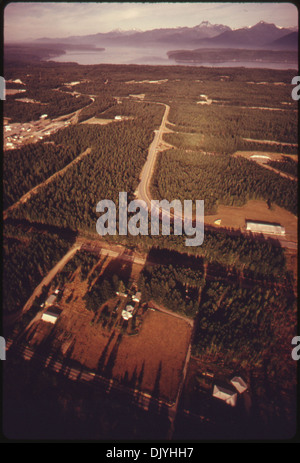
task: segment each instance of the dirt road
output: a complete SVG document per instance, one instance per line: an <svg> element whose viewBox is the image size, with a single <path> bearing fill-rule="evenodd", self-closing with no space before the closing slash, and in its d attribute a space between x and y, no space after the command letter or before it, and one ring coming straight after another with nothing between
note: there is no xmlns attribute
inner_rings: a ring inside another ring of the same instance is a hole
<svg viewBox="0 0 300 463"><path fill-rule="evenodd" d="M31 307L36 297L40 296L43 286L49 285L52 280L58 272L59 272L81 247L81 245L76 243L63 257L49 272L43 279L39 285L35 289L30 297L24 306L20 311L16 313L10 315L9 313L7 317L3 316L3 324L7 326L17 321L21 317L23 313L27 312Z"/></svg>
<svg viewBox="0 0 300 463"><path fill-rule="evenodd" d="M37 193L39 189L44 187L45 186L50 183L57 177L64 174L68 168L69 169L73 164L75 164L78 162L84 157L89 154L90 154L91 150L92 149L88 148L85 151L78 156L72 161L63 168L52 175L43 182L37 185L21 197L18 201L8 208L3 212L3 217L4 221L8 216L8 212L16 208L21 204L23 204L35 194Z"/></svg>

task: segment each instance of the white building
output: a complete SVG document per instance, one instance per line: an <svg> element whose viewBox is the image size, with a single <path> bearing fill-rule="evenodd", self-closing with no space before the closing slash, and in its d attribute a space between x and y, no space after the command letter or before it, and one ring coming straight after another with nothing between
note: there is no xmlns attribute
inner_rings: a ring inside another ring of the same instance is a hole
<svg viewBox="0 0 300 463"><path fill-rule="evenodd" d="M132 301L136 302L140 302L141 298L141 292L137 292L132 298Z"/></svg>
<svg viewBox="0 0 300 463"><path fill-rule="evenodd" d="M49 306L53 305L56 300L57 296L54 294L53 294L49 296L45 303L45 307L49 307Z"/></svg>
<svg viewBox="0 0 300 463"><path fill-rule="evenodd" d="M234 392L220 386L214 385L213 392L213 397L215 397L219 399L224 401L225 403L229 405L234 406L236 405L237 397L237 393Z"/></svg>
<svg viewBox="0 0 300 463"><path fill-rule="evenodd" d="M285 228L278 224L274 224L265 222L246 221L246 230L255 233L269 234L278 235L285 235Z"/></svg>
<svg viewBox="0 0 300 463"><path fill-rule="evenodd" d="M239 393L242 393L247 390L248 386L247 385L241 377L239 377L235 376L235 377L230 380L232 381L230 381L235 388Z"/></svg>
<svg viewBox="0 0 300 463"><path fill-rule="evenodd" d="M123 319L127 320L131 318L132 318L134 309L135 308L130 305L128 305L127 304L126 309L123 310L121 316L122 314Z"/></svg>
<svg viewBox="0 0 300 463"><path fill-rule="evenodd" d="M54 307L52 307L42 314L42 320L50 323L55 324L59 316L60 312L60 310Z"/></svg>

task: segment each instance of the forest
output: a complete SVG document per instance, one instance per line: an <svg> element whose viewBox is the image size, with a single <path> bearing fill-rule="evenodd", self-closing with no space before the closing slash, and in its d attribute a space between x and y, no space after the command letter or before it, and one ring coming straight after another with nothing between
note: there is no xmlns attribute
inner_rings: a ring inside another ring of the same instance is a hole
<svg viewBox="0 0 300 463"><path fill-rule="evenodd" d="M91 155L74 165L11 214L14 218L55 225L63 228L95 233L95 225L98 218L95 209L98 201L105 198L118 199L118 191L128 191L128 199L132 200L154 131L159 126L164 109L161 105L122 98L122 104L116 104L115 96L128 96L133 93L146 93L145 100L164 101L171 106L170 118L179 132L165 135L180 149L165 152L157 161L164 173L153 186L155 193L176 197L179 192L187 198L200 198L206 185L212 195L206 195L206 212L214 211L219 203L240 204L252 197L276 201L295 212L296 207L296 194L289 181L246 160L223 155L205 157L202 153L184 153L181 149L202 150L204 146L227 154L238 148L239 143L250 143L242 140L242 136L265 137L261 127L266 127L272 136L276 132L283 141L295 137L295 115L293 111L271 111L252 110L249 116L246 110L231 105L262 105L294 108L295 104L283 105L290 98L292 71L270 71L261 69L189 68L178 66L123 66L111 65L81 66L74 64L42 63L37 64L7 65L6 72L8 79L19 78L29 90L38 87L40 91L54 89L68 90L65 84L71 81L79 81L75 91L96 95L95 101L80 112L83 121L92 116L112 119L117 115L127 116L129 120L109 124L105 126L79 125L63 129L49 137L50 145L40 143L14 151L14 155L5 160L4 166L7 170L4 187L6 205L12 203L26 190L52 173L55 163L59 168L88 147L92 148ZM245 266L245 271L274 276L285 275L284 255L280 247L269 240L258 241L242 235L229 235L223 232L206 230L203 246L188 252L201 255L210 261L214 260L222 264L233 263L238 268ZM184 236L112 237L114 241L147 249L155 247L185 252ZM224 105L196 105L203 92ZM150 79L169 79L162 84L150 84L144 81ZM193 136L182 131L193 131ZM248 168L252 175L245 175ZM35 167L28 171L30 165Z"/></svg>
<svg viewBox="0 0 300 463"><path fill-rule="evenodd" d="M200 289L204 284L203 268L191 269L187 267L169 264L168 266L163 265L145 266L140 276L139 283L139 287L142 292L143 299L147 301L152 299L173 311L192 318L197 314L199 302L198 299Z"/></svg>
<svg viewBox="0 0 300 463"><path fill-rule="evenodd" d="M285 156L281 160L277 161L268 161L268 165L275 168L276 169L293 176L298 179L298 161L296 161L289 157Z"/></svg>
<svg viewBox="0 0 300 463"><path fill-rule="evenodd" d="M297 63L297 51L268 50L238 49L230 48L226 49L210 48L199 48L192 50L175 50L167 52L168 58L174 60L178 63L182 63L186 62L191 63L222 63L226 61L251 61L253 62L262 60L266 62L269 61L283 62L287 61L291 63Z"/></svg>
<svg viewBox="0 0 300 463"><path fill-rule="evenodd" d="M166 141L172 144L174 143L177 147L190 149L187 136L180 136L182 132L202 134L202 141L198 140L197 148L208 151L214 151L222 153L232 153L238 149L242 149L243 138L248 138L256 140L266 140L291 143L297 144L297 125L298 121L296 112L290 110L282 111L268 111L261 109L253 109L241 108L238 106L225 106L215 104L207 105L198 105L194 103L183 102L180 104L172 104L170 114L170 122L176 124L176 129L172 126L169 128L180 133L170 133L165 136Z"/></svg>
<svg viewBox="0 0 300 463"><path fill-rule="evenodd" d="M287 408L292 412L290 401L292 397L296 397L296 381L295 362L291 359L289 341L295 336L296 330L297 309L296 298L292 292L280 287L267 288L257 285L246 287L241 287L237 284L229 284L224 281L207 281L202 292L198 315L196 321L196 328L192 351L194 355L211 364L219 365L219 369L226 367L241 370L250 380L252 397L259 405L260 413L264 414L265 407L270 407L271 415L275 414L274 406L276 402L276 416L286 416Z"/></svg>
<svg viewBox="0 0 300 463"><path fill-rule="evenodd" d="M117 122L105 126L83 125L73 126L60 131L48 138L56 144L78 153L84 151L87 147L91 147L92 151L90 155L68 169L62 176L56 178L36 195L23 204L14 212L19 218L24 216L32 221L47 223L70 228L74 230L89 230L95 232L97 218L96 211L96 204L102 199L113 199L118 205L118 195L120 191L126 191L131 199L138 184L140 172L147 156L148 149L153 137L153 130L158 127L164 107L158 105L144 104L137 105L139 110L148 109L140 119ZM126 110L126 114L130 116L132 114Z"/></svg>
<svg viewBox="0 0 300 463"><path fill-rule="evenodd" d="M79 250L73 257L55 277L53 283L56 286L63 288L65 284L72 280L74 277L75 273L79 273L80 279L81 281L88 280L88 289L84 297L87 309L96 312L102 305L102 304L115 295L115 291L119 289L120 282L117 275L113 275L109 278L103 278L99 276L102 266L98 256L92 253Z"/></svg>
<svg viewBox="0 0 300 463"><path fill-rule="evenodd" d="M219 204L231 206L241 206L251 199L256 199L273 202L296 215L297 211L297 191L293 180L284 178L272 171L268 170L254 162L241 157L233 157L229 155L208 155L195 151L191 153L183 150L172 149L159 155L152 185L152 195L156 200L165 198L170 201L177 199L182 201L186 199L205 199L205 214L216 214Z"/></svg>
<svg viewBox="0 0 300 463"><path fill-rule="evenodd" d="M47 138L50 143L38 142L4 154L4 207L8 207L27 191L66 165L87 148L91 148L91 153L43 188L25 203L9 213L4 223L3 244L3 314L12 314L21 309L41 280L71 247L73 241L63 238L67 232L98 241L96 205L100 199L111 198L118 204L118 192L127 190L129 202L133 198L155 129L159 128L165 107L155 102L170 104L168 128L173 132L164 135L164 140L175 146L158 157L152 193L159 199L205 199L206 213L213 213L220 204L242 205L251 198L277 204L297 214L297 193L294 182L245 159L231 156L236 150L274 151L286 154L297 153L297 104L291 97L293 71L257 69L171 66L105 65L78 66L74 63L28 62L5 63L5 79L21 79L24 84L8 83L7 88L26 88L22 95L44 104L15 102L20 95L6 98L3 114L19 122L35 119L45 112L52 118L82 108L79 123L93 117L112 119L118 114L129 119L103 125L79 124L65 128ZM290 388L294 387L294 365L290 359L290 341L295 334L296 318L293 273L288 270L286 252L275 238L258 238L235 231L207 228L201 247L185 247L185 236L123 236L103 237L114 244L122 244L133 250L148 252L148 261L141 273L139 284L144 300L152 300L177 313L194 320L195 328L192 349L193 356L215 364L221 375L224 366L231 365L248 371L254 398L252 410L256 413L255 395L258 389L265 390L275 415L279 411L267 386L276 392L277 404L281 404L281 392L290 400ZM65 400L65 377L51 375L44 369L41 377L34 357L32 367L22 364L23 384L18 386L14 367L9 366L6 396L20 399L17 420L10 417L11 429L24 431L23 421L32 405L23 399L51 396L55 412L66 421L57 424L67 436L76 421L83 436L85 424L94 430L95 411L88 404L83 418L75 413L72 400ZM101 264L93 254L78 252L53 281L53 286L62 286L78 272L80 280L87 280L86 308L94 312L124 284L116 275L101 274ZM132 410L115 425L111 403L106 397L97 403L101 424L100 435L110 435L111 428L132 436L127 427ZM278 170L295 175L297 164L287 157L273 165ZM133 427L135 436L144 416L140 414ZM143 103L134 99L131 94L145 94ZM72 390L83 387L81 383L70 382ZM76 389L78 402L82 408L81 390ZM196 104L205 100L205 94L212 104ZM276 141L271 146L256 140ZM78 85L68 88L70 81L80 81ZM87 403L90 399L90 390L85 390ZM79 98L71 94L71 90L82 94ZM168 79L161 83L148 83L160 79ZM33 310L40 307L35 300ZM57 390L61 397L57 403Z"/></svg>
<svg viewBox="0 0 300 463"><path fill-rule="evenodd" d="M65 145L55 145L50 143L38 142L37 143L25 145L18 149L5 151L3 162L3 207L5 209L14 203L26 193L37 185L44 181L53 174L64 167L76 157L80 153L73 147Z"/></svg>
<svg viewBox="0 0 300 463"><path fill-rule="evenodd" d="M19 311L24 305L31 295L36 286L41 282L43 278L49 271L63 256L67 251L71 244L57 235L44 233L40 233L33 231L27 231L25 236L12 225L5 225L3 236L3 266L5 269L3 280L3 314L6 315L10 313Z"/></svg>
<svg viewBox="0 0 300 463"><path fill-rule="evenodd" d="M79 271L81 281L85 280L89 273L99 260L95 254L82 251L77 251L75 255L68 262L60 272L54 277L53 282L54 287L63 287L65 283L71 281L76 271Z"/></svg>
<svg viewBox="0 0 300 463"><path fill-rule="evenodd" d="M272 350L278 339L281 329L280 325L284 325L284 332L289 333L291 340L295 329L296 317L296 301L293 293L280 290L279 288L272 288L268 289L257 286L250 288L241 287L236 284L227 284L221 281L207 281L202 294L197 323L198 328L194 344L194 351L198 356L204 353L218 355L224 358L228 355L231 359L236 358L241 361L245 358L252 358L253 364L262 362L262 353L267 350ZM282 320L278 325L275 320Z"/></svg>
<svg viewBox="0 0 300 463"><path fill-rule="evenodd" d="M92 117L100 117L100 115L112 106L116 105L116 101L109 93L105 94L104 91L99 98L98 96L93 103L82 110L79 115L78 120L79 123L84 121Z"/></svg>
<svg viewBox="0 0 300 463"><path fill-rule="evenodd" d="M80 95L76 97L64 92L45 89L39 87L37 88L26 89L26 91L19 94L11 95L7 96L4 106L4 117L10 118L10 123L19 122L28 122L39 119L41 115L46 113L50 118L54 118L74 112L90 104L91 100L89 96ZM26 98L34 100L36 102L29 102L17 101L18 98Z"/></svg>

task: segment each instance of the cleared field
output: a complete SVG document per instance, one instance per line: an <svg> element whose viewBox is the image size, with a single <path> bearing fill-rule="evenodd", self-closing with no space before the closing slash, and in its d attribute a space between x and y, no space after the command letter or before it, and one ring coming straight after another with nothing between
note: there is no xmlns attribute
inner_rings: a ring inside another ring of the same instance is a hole
<svg viewBox="0 0 300 463"><path fill-rule="evenodd" d="M106 125L112 122L114 122L114 119L104 119L93 117L89 119L82 122L80 123L83 124L93 124Z"/></svg>
<svg viewBox="0 0 300 463"><path fill-rule="evenodd" d="M250 159L254 160L260 164L263 164L268 161L267 157L268 158L273 161L278 161L284 158L285 157L289 157L294 160L298 162L298 155L288 154L283 154L275 152L269 151L237 151L232 155L235 156L241 156L247 158L245 159Z"/></svg>
<svg viewBox="0 0 300 463"><path fill-rule="evenodd" d="M175 401L186 357L191 335L191 326L183 320L157 310L145 309L138 303L135 307L137 333L133 335L133 319L126 322L122 319L121 312L128 302L126 297L113 297L95 312L88 310L83 298L88 288L88 280L81 281L78 268L71 280L65 285L62 298L57 304L62 311L55 325L41 321L42 309L27 333L27 339L30 346L42 349L44 355L52 353L53 358L63 357L66 361L74 361L108 378L112 378L121 384L129 385L157 398L161 398L169 402ZM99 269L99 274L106 277L118 273L119 278L132 282L137 281L143 266L132 262L127 262L119 258L111 258L105 255L98 262L92 270ZM106 305L106 311L110 314L106 320L101 315ZM119 305L118 311L113 310Z"/></svg>
<svg viewBox="0 0 300 463"><path fill-rule="evenodd" d="M145 316L141 330L137 336L123 337L118 349L113 368L113 376L120 380L126 373L129 379L136 376L141 385L140 388L154 396L161 397L171 402L175 400L188 347L191 335L191 328L187 322L161 312L148 310Z"/></svg>
<svg viewBox="0 0 300 463"><path fill-rule="evenodd" d="M297 217L288 211L274 204L270 210L265 201L254 200L250 200L243 206L239 207L219 205L217 214L208 216L205 217L205 223L213 225L216 220L221 219L220 227L224 227L240 229L245 229L245 220L280 223L281 225L285 227L286 235L287 239L297 242L297 225L298 221Z"/></svg>

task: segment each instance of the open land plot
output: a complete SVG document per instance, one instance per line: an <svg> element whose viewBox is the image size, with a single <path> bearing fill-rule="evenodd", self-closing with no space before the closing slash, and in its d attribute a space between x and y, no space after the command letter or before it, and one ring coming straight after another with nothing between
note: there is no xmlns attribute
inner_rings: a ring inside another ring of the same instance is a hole
<svg viewBox="0 0 300 463"><path fill-rule="evenodd" d="M57 306L63 311L55 325L41 321L42 310L39 314L27 334L27 339L30 346L36 348L47 349L43 354L51 354L59 358L64 357L119 383L130 385L148 394L174 403L179 386L191 336L191 327L186 321L168 314L157 310L145 309L138 304L135 305L135 325L139 330L132 331L133 318L127 322L122 319L121 312L128 302L126 297L112 297L95 312L87 309L84 297L88 287L88 279L81 281L78 268L71 280L65 285L62 297ZM143 265L125 262L118 258L111 258L107 256L101 256L101 258L91 271L90 274L99 268L99 275L106 276L118 273L118 277L124 281L132 282L137 280ZM104 306L110 315L106 320L101 317Z"/></svg>
<svg viewBox="0 0 300 463"><path fill-rule="evenodd" d="M269 151L238 151L233 154L234 157L241 156L247 158L245 159L250 159L260 164L265 164L269 159L273 161L278 161L284 159L284 157L289 157L295 161L298 161L298 155L294 154L285 154Z"/></svg>
<svg viewBox="0 0 300 463"><path fill-rule="evenodd" d="M106 125L112 122L114 122L114 119L104 119L93 117L89 119L82 122L80 123L83 124L93 124Z"/></svg>
<svg viewBox="0 0 300 463"><path fill-rule="evenodd" d="M218 205L218 213L213 215L205 216L205 224L213 225L216 220L221 220L220 226L222 227L240 229L244 230L246 220L276 223L280 223L285 228L286 234L286 238L291 241L297 242L297 230L298 218L290 212L274 204L270 209L265 201L257 200L250 200L244 205L239 207L235 206L230 206Z"/></svg>
<svg viewBox="0 0 300 463"><path fill-rule="evenodd" d="M127 373L128 377L132 378L135 374L141 382L140 388L144 391L163 398L171 402L175 400L181 377L191 335L191 328L187 322L167 314L157 311L147 310L140 332L137 336L123 337L114 362L113 372L113 376L120 380Z"/></svg>

